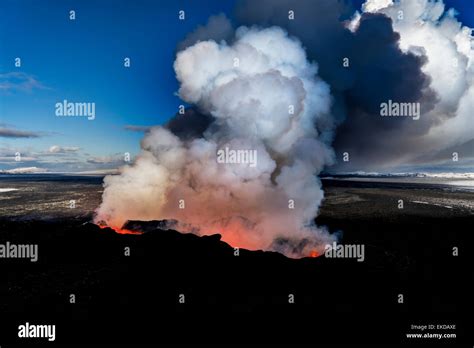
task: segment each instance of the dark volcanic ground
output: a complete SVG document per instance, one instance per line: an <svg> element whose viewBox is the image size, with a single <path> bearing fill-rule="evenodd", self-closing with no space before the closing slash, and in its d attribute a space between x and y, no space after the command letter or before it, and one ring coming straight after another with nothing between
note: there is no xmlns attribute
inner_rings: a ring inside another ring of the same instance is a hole
<svg viewBox="0 0 474 348"><path fill-rule="evenodd" d="M356 342L473 343L473 237L472 192L450 192L447 188L325 181L326 200L316 221L334 231L343 231L343 243L365 244L367 257L363 263L352 259L328 259L323 257L292 260L276 253L240 251L240 256L235 256L232 248L219 240L219 236L201 237L170 231L153 230L142 235L123 235L89 224L92 202L100 202L100 181L91 180L83 182L55 182L53 191L45 180L23 186L31 190L26 199L19 196L21 190L1 193L0 243L39 243L39 261L0 259L0 344L18 341L18 325L26 323L56 324L56 342L118 343L187 342L253 342L352 343ZM430 333L457 333L457 339L406 339L406 333L421 333L410 328L414 325L456 324L456 331L436 329ZM56 213L53 208L42 213L34 206L49 207L48 200L58 203L61 219L51 219ZM76 209L64 208L61 202L68 202L71 196L79 197ZM19 183L0 181L0 187L16 188ZM397 209L397 199L404 199L404 209ZM459 247L459 256L452 256L453 246ZM70 294L76 294L76 304L69 303ZM404 304L397 303L399 293L404 295ZM185 295L185 303L179 303L180 294ZM126 247L130 248L130 256L123 255ZM294 295L294 303L287 302L290 294ZM45 195L37 200L36 193Z"/></svg>
<svg viewBox="0 0 474 348"><path fill-rule="evenodd" d="M0 175L0 217L11 219L47 220L63 218L76 218L88 220L101 201L103 177L95 176L67 176L46 174ZM75 205L70 205L73 200ZM12 190L5 192L1 190Z"/></svg>

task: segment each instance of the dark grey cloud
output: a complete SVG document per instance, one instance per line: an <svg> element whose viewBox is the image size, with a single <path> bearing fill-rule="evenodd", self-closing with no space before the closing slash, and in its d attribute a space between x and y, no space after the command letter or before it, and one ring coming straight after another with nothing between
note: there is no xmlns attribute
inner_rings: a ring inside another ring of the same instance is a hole
<svg viewBox="0 0 474 348"><path fill-rule="evenodd" d="M0 137L9 138L37 138L45 135L44 134L44 133L39 132L27 131L20 130L0 125Z"/></svg>
<svg viewBox="0 0 474 348"><path fill-rule="evenodd" d="M350 152L350 167L377 167L397 163L406 151L416 151L420 136L427 133L430 128L443 120L441 116L421 119L416 121L410 118L385 118L380 116L380 104L389 100L406 103L419 102L423 114L432 109L437 101L437 96L430 88L430 78L421 71L427 60L425 56L402 52L399 47L399 34L393 31L391 19L382 14L363 13L358 26L353 32L346 27L346 22L354 12L350 2L331 0L302 0L298 1L280 0L263 0L256 2L248 0L241 0L236 11L239 22L245 25L280 26L301 40L310 58L317 62L319 69L318 73L331 87L331 92L334 96L333 111L339 125L335 134L334 145L338 160L338 165L348 166L340 163L342 152ZM290 21L287 14L290 10L294 11L295 19ZM349 58L349 67L344 67L343 62L344 58Z"/></svg>
<svg viewBox="0 0 474 348"><path fill-rule="evenodd" d="M474 139L473 139L461 144L449 147L439 152L433 154L428 157L428 159L430 162L446 166L459 167L463 166L467 166L474 167ZM453 154L456 153L459 161L453 161Z"/></svg>
<svg viewBox="0 0 474 348"><path fill-rule="evenodd" d="M177 113L168 122L164 127L168 129L174 134L183 140L188 140L196 138L202 137L205 132L211 125L214 120L215 119L211 116L199 112L196 108L193 107L185 109L184 114Z"/></svg>
<svg viewBox="0 0 474 348"><path fill-rule="evenodd" d="M218 14L220 15L211 16L206 24L207 25L200 26L195 30L187 35L183 41L179 43L177 48L179 52L180 51L200 41L209 40L213 40L217 42L224 40L230 40L233 36L234 31L231 23L224 14Z"/></svg>
<svg viewBox="0 0 474 348"><path fill-rule="evenodd" d="M194 107L190 107L185 109L183 114L179 113L179 112L172 116L167 123L163 125L166 128L181 139L186 140L202 137L204 133L215 119L213 117L200 112ZM145 133L151 130L154 126L127 125L123 128L127 130L137 132L141 132Z"/></svg>

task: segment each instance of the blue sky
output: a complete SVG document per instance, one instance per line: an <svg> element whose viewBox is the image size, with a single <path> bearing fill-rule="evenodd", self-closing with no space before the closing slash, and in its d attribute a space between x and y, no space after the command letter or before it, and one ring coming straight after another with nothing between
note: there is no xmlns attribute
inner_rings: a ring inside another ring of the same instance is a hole
<svg viewBox="0 0 474 348"><path fill-rule="evenodd" d="M207 22L208 16L223 13L233 20L234 1L191 0L167 1L127 0L1 0L0 9L0 131L0 169L35 166L53 171L67 171L74 172L115 167L124 152L137 153L143 133L126 130L125 125L153 125L165 123L176 111L181 102L175 95L178 88L173 69L177 44L199 25ZM55 104L65 99L72 102L94 102L96 106L96 117L92 122L82 117L55 117ZM474 27L474 12L469 10L469 0L446 0L447 7L455 7L463 23ZM181 8L186 11L186 20L178 21L178 12ZM125 68L122 61L126 56L131 58L131 68ZM15 162L13 158L16 151L22 154L22 162ZM76 20L69 20L69 10L75 10ZM16 56L21 58L21 67L14 66ZM357 0L356 8L363 2Z"/></svg>
<svg viewBox="0 0 474 348"><path fill-rule="evenodd" d="M105 157L124 152L137 153L143 134L124 130L125 125L154 125L163 123L173 115L181 102L175 95L178 88L173 69L173 63L177 44L198 25L206 22L209 15L224 12L231 16L234 3L227 1L117 1L109 0L93 1L89 0L73 1L56 0L40 1L18 1L2 0L0 15L1 35L0 74L15 73L1 78L0 83L8 81L18 83L1 92L0 127L37 133L39 137L31 138L0 137L0 147L6 152L0 156L12 155L18 150L27 157L33 152L47 151L53 145L71 148L81 148L76 152L90 154L82 157ZM55 103L65 99L74 102L96 102L96 118L92 121L78 117L61 118L55 116ZM178 12L181 8L186 11L186 21L178 21ZM76 171L89 168L71 166L65 166L64 170ZM124 57L131 57L130 69L123 66ZM76 10L76 19L72 22L68 16L71 9ZM20 57L22 65L19 69L14 66L15 57ZM7 169L20 163L8 164L2 163L0 169ZM23 167L37 164L32 161L21 163Z"/></svg>

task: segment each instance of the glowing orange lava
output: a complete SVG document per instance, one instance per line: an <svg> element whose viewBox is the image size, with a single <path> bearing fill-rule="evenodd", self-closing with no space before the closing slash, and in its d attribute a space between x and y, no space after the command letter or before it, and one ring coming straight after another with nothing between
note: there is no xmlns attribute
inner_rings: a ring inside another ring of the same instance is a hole
<svg viewBox="0 0 474 348"><path fill-rule="evenodd" d="M97 225L102 229L109 228L115 231L116 233L121 234L131 234L138 235L142 234L142 232L129 230L116 227L105 225L99 225L101 224Z"/></svg>
<svg viewBox="0 0 474 348"><path fill-rule="evenodd" d="M309 255L309 257L314 258L319 257L320 255L316 250L312 250Z"/></svg>
<svg viewBox="0 0 474 348"><path fill-rule="evenodd" d="M221 240L229 245L234 248L241 248L251 250L257 250L261 249L261 241L252 238L252 234L245 231L242 227L233 225L235 226L227 226L224 228L217 228L204 234L213 234L217 233L221 235Z"/></svg>

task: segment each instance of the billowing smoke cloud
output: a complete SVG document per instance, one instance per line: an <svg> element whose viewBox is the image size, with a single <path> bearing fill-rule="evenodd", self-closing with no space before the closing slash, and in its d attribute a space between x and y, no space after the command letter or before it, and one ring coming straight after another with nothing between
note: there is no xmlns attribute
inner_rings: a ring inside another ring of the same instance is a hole
<svg viewBox="0 0 474 348"><path fill-rule="evenodd" d="M256 2L242 0L237 11L239 21L245 24L278 25L287 29L289 33L300 38L307 49L309 58L318 61L319 75L330 84L334 100L332 113L339 123L334 144L339 164L333 170L391 170L405 166L427 164L448 148L459 147L474 138L474 124L471 111L473 104L473 47L472 30L461 25L456 19L452 11L445 11L442 1L414 0L402 0L394 3L390 0L368 0L363 6L364 12L355 14L348 2L328 0L311 1L263 0ZM416 121L410 118L385 118L380 116L380 104L389 100L401 103L421 103L421 117ZM350 162L341 162L342 152L350 153ZM294 12L295 20L289 20L287 14L290 10ZM474 157L473 148L462 157ZM344 57L349 59L349 66L343 66ZM445 162L452 162L450 156L445 158Z"/></svg>
<svg viewBox="0 0 474 348"><path fill-rule="evenodd" d="M174 66L180 84L179 95L185 101L196 106L200 111L188 110L201 129L190 134L181 117L171 121L166 127L154 127L147 133L141 144L142 151L133 165L121 168L121 175L106 177L102 204L97 211L96 221L104 221L111 226L120 227L128 220L178 220L178 230L203 234L221 233L223 240L234 246L252 249L277 250L289 256L309 255L313 251L321 253L325 244L333 241L335 237L313 223L323 196L317 174L334 159L329 143L335 126L330 114L331 100L329 85L317 77L318 65L309 62L300 42L278 27L264 29L241 27L236 32L231 46L225 42L201 41L178 53ZM233 163L235 159L240 159L240 163Z"/></svg>
<svg viewBox="0 0 474 348"><path fill-rule="evenodd" d="M421 161L428 156L437 154L447 149L459 152L462 158L474 157L474 148L471 143L474 138L474 115L472 111L474 107L474 39L472 35L472 29L462 25L456 18L453 10L446 10L442 1L433 2L426 0L407 1L401 0L395 3L390 0L368 0L363 7L364 11L381 13L392 19L394 30L400 34L400 47L403 51L426 57L427 62L422 68L423 72L431 78L431 87L438 97L437 103L421 117L433 120L431 127L415 140L409 139L413 154L408 159L416 159ZM451 160L451 153L447 153L445 159Z"/></svg>
<svg viewBox="0 0 474 348"><path fill-rule="evenodd" d="M221 15L210 19L207 25L199 28L182 42L174 66L180 85L179 96L194 107L178 115L165 126L150 129L141 143L142 151L133 165L122 168L119 176L106 176L103 202L97 212L96 221L105 220L110 226L119 227L127 220L176 219L178 230L203 234L221 233L225 241L239 247L280 251L290 256L308 255L312 250L320 251L335 237L313 223L323 196L317 174L335 161L331 143L335 146L338 162L334 170L391 170L405 166L434 165L445 162L451 151L459 151L461 158L473 157L474 125L472 113L474 105L473 62L474 58L472 30L462 26L440 1L416 0L367 0L361 13L355 12L345 1L323 0L262 0L258 1L242 0L237 9L237 20L246 25L233 32L231 23ZM406 117L381 117L380 105L388 100L398 103L419 103L421 114L418 120ZM224 163L219 162L223 150L242 151L241 163L231 163L233 158L224 156ZM340 161L343 151L350 154L350 162ZM288 19L289 11L293 11L295 20ZM469 162L464 159L459 168Z"/></svg>

